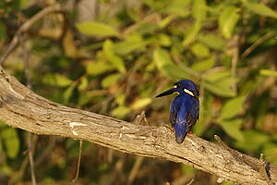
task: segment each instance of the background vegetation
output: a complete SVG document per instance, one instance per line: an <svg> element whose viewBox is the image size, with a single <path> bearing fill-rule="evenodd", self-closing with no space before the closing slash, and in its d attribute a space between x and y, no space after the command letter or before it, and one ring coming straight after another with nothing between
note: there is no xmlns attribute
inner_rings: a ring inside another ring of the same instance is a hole
<svg viewBox="0 0 277 185"><path fill-rule="evenodd" d="M62 13L49 14L35 24L28 32L21 36L19 46L5 62L4 67L23 83L30 85L33 91L49 99L62 104L131 121L144 110L148 121L154 125L168 124L168 111L171 98L153 99L156 94L169 87L178 79L190 78L199 84L201 96L201 108L200 119L194 129L194 134L211 141L214 134L219 135L229 146L256 157L263 153L266 160L277 164L277 124L276 105L277 95L276 78L277 74L276 69L277 18L276 5L273 0L230 0L226 1L214 0L101 0L65 1L47 0L43 1L27 0L1 0L0 5L0 42L1 54L19 27L37 12L54 3L61 3L66 10ZM168 183L183 184L189 182L194 177L194 184L216 184L216 177L180 164L154 159L149 159L128 155L97 146L92 143L84 143L80 172L79 184L164 184ZM74 177L80 142L59 137L38 136L33 138L35 171L39 184L68 184ZM31 180L28 163L27 150L27 133L0 123L0 184L30 184Z"/></svg>

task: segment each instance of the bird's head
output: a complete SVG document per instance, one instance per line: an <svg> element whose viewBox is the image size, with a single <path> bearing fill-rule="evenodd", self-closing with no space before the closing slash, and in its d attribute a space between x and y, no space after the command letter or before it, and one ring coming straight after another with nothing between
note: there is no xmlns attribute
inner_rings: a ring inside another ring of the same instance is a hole
<svg viewBox="0 0 277 185"><path fill-rule="evenodd" d="M173 88L170 89L156 96L156 97L160 97L172 94L172 93L176 92L181 95L185 95L186 94L196 98L200 97L199 96L199 92L198 88L194 82L190 80L180 80L174 84Z"/></svg>

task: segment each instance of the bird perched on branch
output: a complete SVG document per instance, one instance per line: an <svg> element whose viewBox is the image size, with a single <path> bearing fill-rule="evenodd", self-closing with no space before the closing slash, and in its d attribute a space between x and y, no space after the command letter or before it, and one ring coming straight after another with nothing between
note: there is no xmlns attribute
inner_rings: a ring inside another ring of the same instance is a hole
<svg viewBox="0 0 277 185"><path fill-rule="evenodd" d="M175 97L170 106L170 121L175 131L176 142L180 144L183 142L188 132L190 132L192 128L198 119L199 117L199 91L197 87L193 81L189 80L180 80L174 84L174 87L156 96L156 97L160 97L164 96L169 95L176 92L178 95Z"/></svg>

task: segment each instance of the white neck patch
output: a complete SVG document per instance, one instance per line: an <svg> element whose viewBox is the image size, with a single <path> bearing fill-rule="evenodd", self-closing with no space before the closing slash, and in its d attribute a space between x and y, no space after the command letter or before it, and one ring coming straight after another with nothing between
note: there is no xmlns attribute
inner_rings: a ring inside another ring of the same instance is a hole
<svg viewBox="0 0 277 185"><path fill-rule="evenodd" d="M184 89L184 92L192 96L194 96L194 94L190 91L188 89Z"/></svg>

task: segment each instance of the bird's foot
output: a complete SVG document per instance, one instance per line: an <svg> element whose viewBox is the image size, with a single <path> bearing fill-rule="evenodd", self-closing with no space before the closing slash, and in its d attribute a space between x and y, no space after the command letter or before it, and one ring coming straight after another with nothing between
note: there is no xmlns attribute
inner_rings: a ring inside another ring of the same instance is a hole
<svg viewBox="0 0 277 185"><path fill-rule="evenodd" d="M172 132L174 132L174 131L173 127L172 127L167 124L163 124L164 127Z"/></svg>

